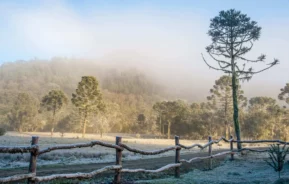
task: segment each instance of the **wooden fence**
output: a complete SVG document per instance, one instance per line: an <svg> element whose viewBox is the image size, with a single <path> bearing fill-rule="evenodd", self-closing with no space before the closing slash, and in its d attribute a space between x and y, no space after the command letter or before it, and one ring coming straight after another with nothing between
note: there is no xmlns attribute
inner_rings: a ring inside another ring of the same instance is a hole
<svg viewBox="0 0 289 184"><path fill-rule="evenodd" d="M209 168L212 169L212 159L219 156L230 154L233 161L234 157L234 153L245 150L257 152L265 152L269 150L258 150L246 148L239 150L234 150L233 143L270 143L289 144L288 142L277 140L264 140L242 141L235 141L231 135L229 140L222 137L217 140L213 140L210 136L208 143L203 145L199 144L195 144L188 146L180 144L179 136L175 136L175 145L173 146L158 150L152 151L146 151L134 148L122 143L122 137L116 137L116 143L114 144L107 143L100 141L93 141L89 143L84 143L64 145L54 146L50 147L40 150L38 144L39 137L33 136L31 142L31 146L27 146L9 147L0 146L0 153L30 153L30 161L28 170L28 174L21 174L3 178L0 178L0 183L10 182L27 179L28 183L33 183L52 180L57 179L86 179L91 178L96 175L110 170L115 170L114 179L114 183L119 184L121 180L121 173L135 173L139 172L148 173L156 173L164 171L169 169L174 168L176 178L180 177L180 167L183 162L191 163L193 161L198 160L209 159ZM82 148L87 147L92 147L96 145L99 145L104 147L111 148L116 150L116 160L115 165L107 166L103 168L87 173L56 174L51 175L47 176L37 176L36 172L37 162L37 157L42 154L57 150L64 149ZM170 151L175 150L175 159L174 163L169 164L155 170L137 169L128 169L122 168L122 152L125 148L127 151L145 155L155 155L164 153ZM200 157L195 157L189 160L181 159L180 156L181 149L191 149L196 147L201 149L208 148L208 156ZM230 151L226 151L212 155L212 144L218 144L221 140L230 144Z"/></svg>

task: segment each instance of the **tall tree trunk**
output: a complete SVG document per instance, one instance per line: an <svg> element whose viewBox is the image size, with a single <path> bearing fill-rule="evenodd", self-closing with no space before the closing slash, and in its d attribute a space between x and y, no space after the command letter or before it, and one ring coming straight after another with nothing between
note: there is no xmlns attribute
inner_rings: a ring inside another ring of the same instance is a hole
<svg viewBox="0 0 289 184"><path fill-rule="evenodd" d="M230 46L231 67L232 73L232 88L233 106L233 116L235 131L237 139L239 141L241 141L240 129L239 122L239 114L238 103L237 92L238 88L237 83L237 75L235 69L235 61L234 54L233 37L233 29L231 26ZM238 142L237 145L238 150L239 149L242 149L242 147L241 143Z"/></svg>
<svg viewBox="0 0 289 184"><path fill-rule="evenodd" d="M167 139L170 139L171 129L171 121L168 121L168 126Z"/></svg>
<svg viewBox="0 0 289 184"><path fill-rule="evenodd" d="M241 139L240 129L239 122L239 111L238 107L237 90L238 90L237 88L236 79L237 81L235 70L234 70L232 78L232 87L233 103L234 113L233 115L235 131L237 139L239 142ZM237 144L237 148L240 149L242 149L242 147L241 143L238 142Z"/></svg>
<svg viewBox="0 0 289 184"><path fill-rule="evenodd" d="M225 102L224 116L225 118L225 138L230 138L229 132L228 129L227 112L228 106L227 95L226 93Z"/></svg>
<svg viewBox="0 0 289 184"><path fill-rule="evenodd" d="M52 120L51 131L51 136L53 136L54 129L55 117L56 110L54 107Z"/></svg>
<svg viewBox="0 0 289 184"><path fill-rule="evenodd" d="M84 116L83 125L82 138L86 137L85 136L86 130L87 121L87 117L88 113L86 108Z"/></svg>

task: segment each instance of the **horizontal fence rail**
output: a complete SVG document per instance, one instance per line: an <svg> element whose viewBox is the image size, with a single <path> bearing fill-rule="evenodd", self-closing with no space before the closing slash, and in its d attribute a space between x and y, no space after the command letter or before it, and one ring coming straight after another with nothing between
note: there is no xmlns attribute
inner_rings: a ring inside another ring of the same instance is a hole
<svg viewBox="0 0 289 184"><path fill-rule="evenodd" d="M199 144L193 144L189 146L186 146L179 143L179 137L175 135L175 146L172 146L157 150L149 151L133 148L127 145L122 143L122 137L116 137L116 144L112 144L100 141L92 141L88 143L83 143L62 145L54 146L46 148L39 150L38 141L38 137L33 136L31 146L22 146L12 147L0 146L0 153L8 153L12 154L21 153L31 153L30 162L28 172L28 174L20 174L4 178L0 178L0 183L13 182L21 180L28 179L28 183L33 183L46 181L50 181L56 179L86 179L91 178L98 174L105 172L115 170L114 183L119 184L121 181L121 173L136 173L140 172L145 173L157 173L165 171L170 169L175 168L175 177L180 177L180 168L183 163L191 163L194 161L199 160L210 159L209 168L212 169L212 159L218 157L230 154L231 156L231 160L234 160L234 154L243 151L261 152L265 152L269 151L268 149L260 150L253 149L247 148L243 148L239 150L234 150L233 143L275 143L288 145L289 143L284 141L278 140L248 140L240 141L234 140L232 136L228 139L222 137L217 140L213 140L209 136L209 142L203 145ZM83 173L55 174L48 176L36 176L37 157L40 155L57 150L91 147L96 145L111 148L116 150L116 164L92 171L88 173ZM144 155L156 155L164 153L170 151L175 150L175 162L154 170L138 169L130 169L122 168L122 152L123 150ZM184 159L180 159L180 155L181 149L191 149L196 147L202 150L208 147L208 156L199 157L195 157L188 160ZM212 145L220 143L222 141L230 144L230 151L225 151L212 155Z"/></svg>

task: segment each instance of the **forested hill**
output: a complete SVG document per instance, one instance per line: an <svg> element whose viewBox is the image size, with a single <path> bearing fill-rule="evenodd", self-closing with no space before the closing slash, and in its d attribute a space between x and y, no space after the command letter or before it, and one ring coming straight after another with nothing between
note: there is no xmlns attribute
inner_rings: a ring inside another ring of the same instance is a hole
<svg viewBox="0 0 289 184"><path fill-rule="evenodd" d="M92 61L72 59L55 58L49 61L34 60L28 61L20 61L5 63L0 66L0 86L2 90L23 91L28 91L39 97L43 95L48 91L52 89L58 88L70 95L75 89L82 76L89 76L87 75L95 76L99 81L101 88L110 92L127 94L157 96L164 96L164 90L156 81L150 78L140 71L133 68L118 68L111 66L100 65Z"/></svg>
<svg viewBox="0 0 289 184"><path fill-rule="evenodd" d="M117 131L128 131L129 123L135 121L138 114L145 113L148 117L151 113L152 105L157 101L167 99L168 95L165 92L164 87L158 84L155 79L133 68L119 67L115 67L106 65L102 65L96 62L86 60L74 59L55 58L48 61L35 60L27 61L18 61L5 63L0 66L0 124L8 124L7 116L13 105L17 96L21 92L25 92L29 94L39 101L40 101L43 96L53 89L59 89L65 92L66 96L70 99L73 92L75 92L78 82L80 82L82 76L95 76L99 82L101 91L103 95L103 99L108 103L112 104L117 107L121 117L122 125L126 125L128 127L118 127ZM68 111L62 114L68 114L72 107L73 108L71 104L69 104Z"/></svg>

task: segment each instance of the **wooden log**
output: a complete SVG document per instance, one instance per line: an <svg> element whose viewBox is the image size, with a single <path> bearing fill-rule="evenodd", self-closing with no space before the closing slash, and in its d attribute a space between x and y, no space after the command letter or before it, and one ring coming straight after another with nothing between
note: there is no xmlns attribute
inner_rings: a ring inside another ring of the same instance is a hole
<svg viewBox="0 0 289 184"><path fill-rule="evenodd" d="M241 141L235 140L232 142L241 143L274 143L287 144L285 145L289 144L289 142L287 142L279 140L245 140Z"/></svg>
<svg viewBox="0 0 289 184"><path fill-rule="evenodd" d="M223 140L223 141L228 142L232 141L231 140L227 140L225 137L221 137L220 139L214 141L208 142L208 143L204 145L198 144L194 144L190 146L186 146L181 144L179 144L180 147L186 149L191 149L195 147L197 147L201 149L203 149L213 144L216 144Z"/></svg>
<svg viewBox="0 0 289 184"><path fill-rule="evenodd" d="M209 161L209 168L211 171L212 167L212 156L211 158L212 154L212 144L209 144L208 155L210 156ZM212 142L212 138L210 135L208 138L208 142L211 143Z"/></svg>
<svg viewBox="0 0 289 184"><path fill-rule="evenodd" d="M230 143L231 157L231 161L234 160L234 156L233 147L233 137L231 134L230 139L231 140Z"/></svg>
<svg viewBox="0 0 289 184"><path fill-rule="evenodd" d="M37 149L33 151L31 151L30 155L30 159L29 168L28 172L36 175L36 169L37 165L36 161L37 161L38 150L39 150L37 146ZM38 143L39 137L35 136L32 136L32 137L31 145L34 146L32 145L37 145ZM33 178L29 178L27 182L29 184L34 184L35 182L34 178L32 177Z"/></svg>
<svg viewBox="0 0 289 184"><path fill-rule="evenodd" d="M0 178L0 183L12 182L26 179L31 178L35 176L35 173L30 173L28 174L20 174L8 177L2 178Z"/></svg>
<svg viewBox="0 0 289 184"><path fill-rule="evenodd" d="M174 164L169 164L162 167L158 169L154 170L137 169L122 169L121 172L128 173L135 173L139 172L150 173L157 173L173 168L180 167L181 165L181 163L172 163Z"/></svg>
<svg viewBox="0 0 289 184"><path fill-rule="evenodd" d="M269 150L270 149L260 150L253 149L247 148L241 148L243 149L239 149L238 152L245 151L258 152L268 152Z"/></svg>
<svg viewBox="0 0 289 184"><path fill-rule="evenodd" d="M116 148L116 165L122 166L122 150L117 150ZM114 184L120 184L121 182L121 169L117 169L115 172L114 180ZM116 140L116 145L120 145L122 141L122 137L118 137L117 135Z"/></svg>
<svg viewBox="0 0 289 184"><path fill-rule="evenodd" d="M56 179L64 178L65 179L86 179L91 178L96 175L107 171L112 170L121 169L121 166L115 165L111 165L113 166L107 166L103 168L87 173L83 173L79 172L78 173L60 174L56 174L48 176L43 176L35 177L35 180L38 182L48 181Z"/></svg>
<svg viewBox="0 0 289 184"><path fill-rule="evenodd" d="M201 157L195 157L189 160L182 159L179 161L183 162L190 163L193 161L198 160L202 160L206 159L213 158L221 156L228 154L232 153L230 152L232 151L227 151L225 152L217 153L217 154L209 156Z"/></svg>
<svg viewBox="0 0 289 184"><path fill-rule="evenodd" d="M175 154L175 162L176 164L180 163L180 154L181 148L177 148ZM178 178L180 177L180 167L175 167L175 177ZM175 136L175 146L178 146L179 144L179 136Z"/></svg>
<svg viewBox="0 0 289 184"><path fill-rule="evenodd" d="M178 149L176 148L181 148L180 146L176 146L168 147L163 149L152 151L146 151L130 147L128 145L124 144L120 144L120 146L131 152L138 153L144 155L155 155L167 152L173 150Z"/></svg>
<svg viewBox="0 0 289 184"><path fill-rule="evenodd" d="M96 145L104 146L105 147L117 149L119 150L123 150L123 148L117 145L107 143L100 141L93 141L89 143L82 143L74 144L64 145L49 147L40 151L39 150L39 155L41 155L41 154L56 150L63 149L70 149L86 147L92 147Z"/></svg>
<svg viewBox="0 0 289 184"><path fill-rule="evenodd" d="M36 147L38 146L34 145L32 146L19 146L15 147L5 146L1 146L0 149L0 153L9 153L13 154L18 153L28 153L38 148Z"/></svg>

